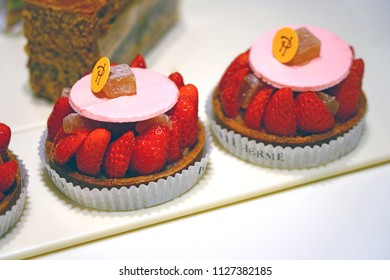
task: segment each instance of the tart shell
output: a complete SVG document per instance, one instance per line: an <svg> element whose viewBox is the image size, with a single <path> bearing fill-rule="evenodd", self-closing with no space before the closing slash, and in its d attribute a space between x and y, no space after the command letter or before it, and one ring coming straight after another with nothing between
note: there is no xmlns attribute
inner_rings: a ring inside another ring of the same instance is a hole
<svg viewBox="0 0 390 280"><path fill-rule="evenodd" d="M160 204L176 198L190 189L203 174L208 161L211 147L210 146L208 134L203 124L199 121L198 126L198 136L196 145L191 149L192 150L176 163L165 170L155 174L150 175L116 179L98 178L84 175L73 169L66 166L59 166L54 162L53 147L53 142L47 139L46 133L42 136L41 143L39 150L40 156L52 180L60 191L74 201L81 205L103 210L136 210L145 208Z"/></svg>

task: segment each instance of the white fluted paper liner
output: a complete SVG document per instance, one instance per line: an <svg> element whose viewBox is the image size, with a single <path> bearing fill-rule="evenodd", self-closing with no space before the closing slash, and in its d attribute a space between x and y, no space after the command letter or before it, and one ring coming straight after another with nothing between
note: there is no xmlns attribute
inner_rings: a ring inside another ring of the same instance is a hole
<svg viewBox="0 0 390 280"><path fill-rule="evenodd" d="M28 171L23 163L23 161L18 159L19 168L21 177L21 191L20 195L15 204L11 209L4 214L0 216L0 237L16 224L20 217L24 208L25 203L27 195L27 190L29 179Z"/></svg>
<svg viewBox="0 0 390 280"><path fill-rule="evenodd" d="M313 147L309 146L292 148L288 147L274 146L270 144L267 145L263 143L248 139L249 138L230 130L224 128L213 119L211 122L211 127L213 132L223 147L236 156L255 164L283 169L297 169L313 167L325 164L333 161L348 153L356 147L360 140L365 122L362 120L347 132L341 136L327 143L322 144L321 146L317 145Z"/></svg>
<svg viewBox="0 0 390 280"><path fill-rule="evenodd" d="M60 176L47 162L45 151L45 142L47 135L47 130L42 135L39 147L39 155L52 180L60 191L72 200L81 205L98 209L115 211L122 210L137 210L153 206L167 202L183 194L193 187L203 174L208 163L211 151L211 145L210 134L205 126L206 132L206 142L203 153L203 157L192 165L178 173L165 179L160 179L156 182L152 182L138 186L114 188L93 189L83 188L68 181Z"/></svg>

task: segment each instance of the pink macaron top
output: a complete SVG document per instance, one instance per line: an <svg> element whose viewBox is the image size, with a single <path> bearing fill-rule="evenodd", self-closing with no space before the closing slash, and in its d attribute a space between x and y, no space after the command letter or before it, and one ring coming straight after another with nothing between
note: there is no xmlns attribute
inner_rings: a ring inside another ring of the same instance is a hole
<svg viewBox="0 0 390 280"><path fill-rule="evenodd" d="M317 27L304 26L321 41L321 47L320 56L302 65L289 66L280 62L273 56L272 49L273 38L279 29L270 31L258 37L250 49L249 60L250 66L253 72L264 81L277 88L289 87L294 91L319 91L333 86L339 83L348 76L353 59L353 52L351 47L331 32ZM296 29L302 26L290 26L291 28Z"/></svg>
<svg viewBox="0 0 390 280"><path fill-rule="evenodd" d="M71 90L69 98L71 107L79 114L87 118L104 122L133 122L140 121L152 118L166 112L174 106L178 100L179 92L178 87L169 78L165 76L147 69L139 68L132 68L136 81L136 94L129 96L122 96L112 99L97 96L92 92L90 82L91 74L85 76L75 83Z"/></svg>

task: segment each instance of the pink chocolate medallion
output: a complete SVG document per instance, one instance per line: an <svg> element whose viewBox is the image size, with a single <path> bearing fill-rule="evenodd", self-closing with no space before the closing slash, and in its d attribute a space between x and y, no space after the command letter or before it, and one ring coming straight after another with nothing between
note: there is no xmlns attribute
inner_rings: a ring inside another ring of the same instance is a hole
<svg viewBox="0 0 390 280"><path fill-rule="evenodd" d="M87 118L99 121L108 122L134 122L149 119L164 113L170 109L176 104L179 95L179 91L176 85L167 77L147 69L139 68L132 68L136 81L136 94L129 96L122 96L115 98L98 97L92 92L90 83L91 75L85 76L75 83L71 90L69 100L72 107L77 113Z"/></svg>
<svg viewBox="0 0 390 280"><path fill-rule="evenodd" d="M302 65L296 65L292 66L281 63L273 56L272 49L272 44L274 36L278 30L274 30L261 35L254 43L251 48L249 58L250 65L254 73L268 83L276 88L289 87L294 91L319 91L334 86L346 78L349 73L353 58L353 53L350 46L329 31L320 28L309 26L305 27L321 41L321 47L320 56ZM292 26L293 30L301 26Z"/></svg>

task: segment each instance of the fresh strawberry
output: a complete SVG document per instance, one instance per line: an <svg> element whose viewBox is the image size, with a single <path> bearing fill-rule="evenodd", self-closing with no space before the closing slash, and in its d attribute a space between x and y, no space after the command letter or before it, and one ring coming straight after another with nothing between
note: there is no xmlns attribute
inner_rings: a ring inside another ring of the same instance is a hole
<svg viewBox="0 0 390 280"><path fill-rule="evenodd" d="M57 143L55 144L54 151L54 158L57 164L62 165L66 164L78 150L88 134L88 132L84 130L80 130L70 134L61 134L61 138L57 137L56 138Z"/></svg>
<svg viewBox="0 0 390 280"><path fill-rule="evenodd" d="M167 161L171 163L171 162L175 162L179 160L180 159L182 155L182 151L180 145L181 129L181 125L179 121L175 116L172 115L168 117L171 121L172 127L170 131L170 141L169 143Z"/></svg>
<svg viewBox="0 0 390 280"><path fill-rule="evenodd" d="M227 68L224 73L222 77L218 86L219 91L223 91L229 81L234 73L235 73L239 70L245 68L249 68L249 50L247 50L247 51L238 55L231 63Z"/></svg>
<svg viewBox="0 0 390 280"><path fill-rule="evenodd" d="M10 186L11 187L15 180L18 169L18 165L16 161L12 160L11 160L0 165L0 192L4 193L9 190Z"/></svg>
<svg viewBox="0 0 390 280"><path fill-rule="evenodd" d="M329 130L333 127L334 123L334 119L332 115L325 105L317 95L313 92L302 92L296 97L295 102L295 108L297 125L299 130L305 133L320 133Z"/></svg>
<svg viewBox="0 0 390 280"><path fill-rule="evenodd" d="M190 148L196 143L198 128L198 119L197 104L194 104L193 100L188 96L185 95L181 96L180 95L178 100L174 107L168 112L168 114L176 117L180 124L180 144L182 149L186 148Z"/></svg>
<svg viewBox="0 0 390 280"><path fill-rule="evenodd" d="M238 115L239 110L240 106L239 93L239 88L241 83L244 78L249 72L249 68L245 67L238 70L230 76L230 79L228 80L220 93L220 99L222 104L222 108L224 113L227 117L234 118Z"/></svg>
<svg viewBox="0 0 390 280"><path fill-rule="evenodd" d="M54 146L56 146L58 144L59 140L60 140L67 135L69 134L65 133L63 126L61 126L57 132L55 136L53 142L54 140Z"/></svg>
<svg viewBox="0 0 390 280"><path fill-rule="evenodd" d="M11 136L11 132L10 127L3 123L0 123L0 156L5 156L5 152L7 149L9 145Z"/></svg>
<svg viewBox="0 0 390 280"><path fill-rule="evenodd" d="M107 129L101 128L97 128L89 133L79 148L76 153L76 164L79 171L87 175L94 176L99 174L102 163L104 154L109 144L111 137L111 133Z"/></svg>
<svg viewBox="0 0 390 280"><path fill-rule="evenodd" d="M245 113L244 118L244 124L250 128L257 130L262 126L263 119L263 115L266 107L271 97L273 92L273 88L270 86L266 86L258 91L258 92L253 98L249 104Z"/></svg>
<svg viewBox="0 0 390 280"><path fill-rule="evenodd" d="M157 124L136 137L133 152L131 159L130 164L131 169L138 174L143 175L151 174L160 171L166 163L169 144L170 138L170 132L168 127L161 124Z"/></svg>
<svg viewBox="0 0 390 280"><path fill-rule="evenodd" d="M69 99L66 97L61 97L59 98L58 98L49 117L47 122L48 134L49 139L52 140L54 139L57 132L62 125L63 123L63 118L69 114L75 112L69 104Z"/></svg>
<svg viewBox="0 0 390 280"><path fill-rule="evenodd" d="M137 54L134 58L130 64L130 67L145 68L147 67L143 56L139 54Z"/></svg>
<svg viewBox="0 0 390 280"><path fill-rule="evenodd" d="M124 177L129 166L130 161L132 153L134 146L135 139L133 131L129 130L117 139L111 143L109 145L105 154L103 165L103 169L107 176L111 178L120 178Z"/></svg>
<svg viewBox="0 0 390 280"><path fill-rule="evenodd" d="M199 104L198 97L198 90L196 86L192 84L187 84L179 88L179 96L188 96L189 98L193 103L195 106L197 112L198 110L198 102Z"/></svg>
<svg viewBox="0 0 390 280"><path fill-rule="evenodd" d="M170 74L168 78L175 83L178 88L182 87L184 85L184 81L182 75L178 72L174 72Z"/></svg>
<svg viewBox="0 0 390 280"><path fill-rule="evenodd" d="M296 131L296 121L294 103L294 98L293 91L289 88L282 88L275 92L271 98L268 104L264 114L264 125L266 130L271 133L276 135L283 136L293 136Z"/></svg>
<svg viewBox="0 0 390 280"><path fill-rule="evenodd" d="M331 94L333 94L339 102L340 106L336 115L336 120L343 122L349 119L357 112L359 105L359 100L361 91L363 74L364 72L364 61L361 59L355 59L352 64L349 75L342 82L331 89Z"/></svg>

